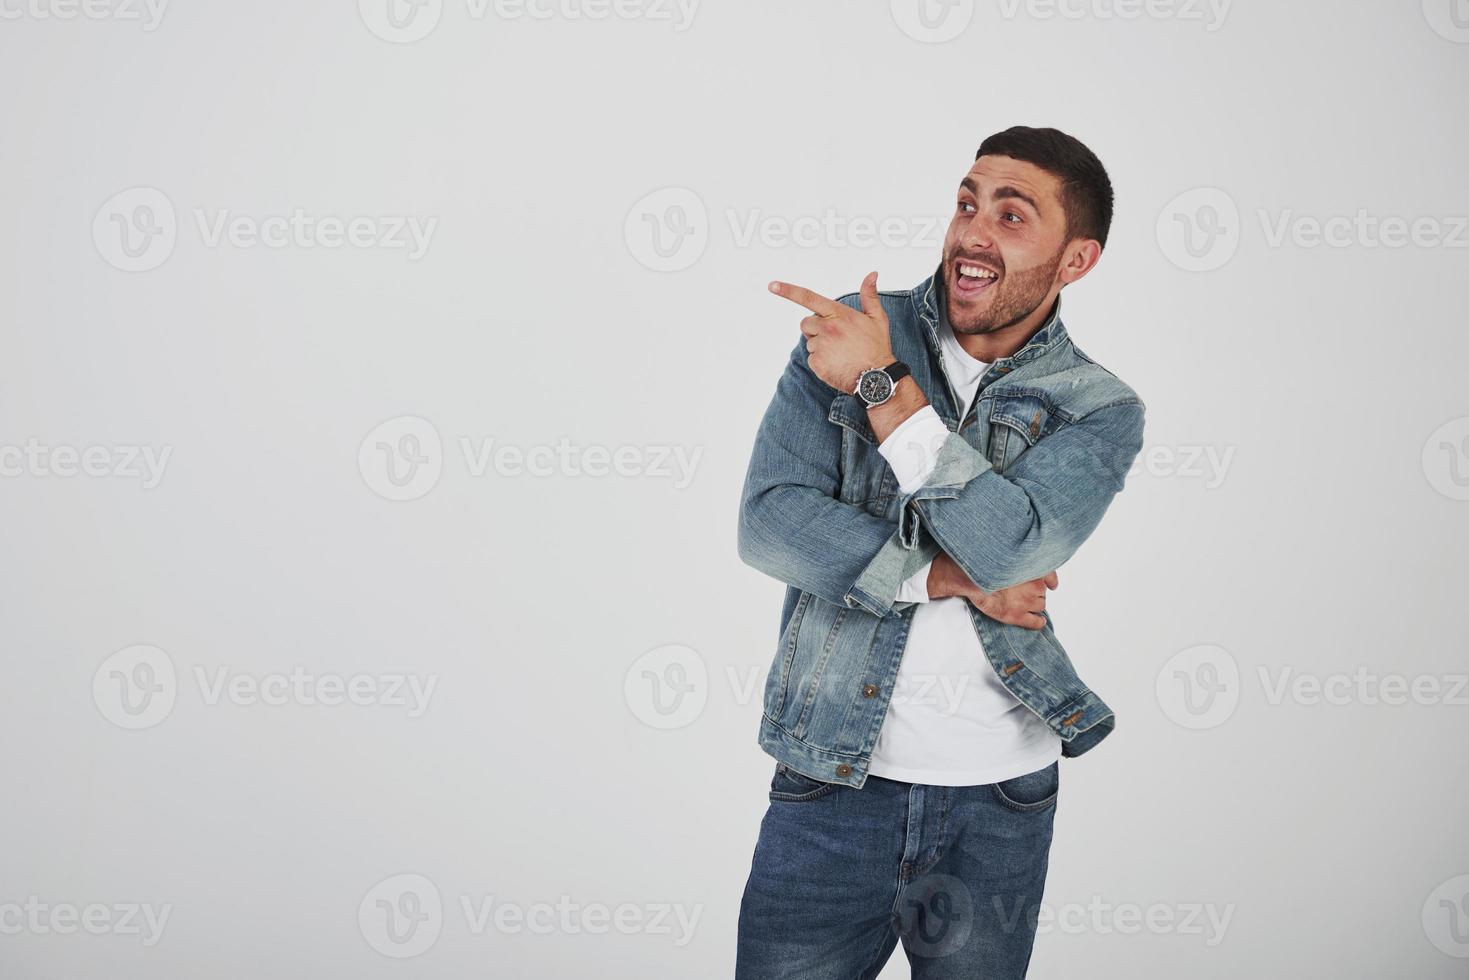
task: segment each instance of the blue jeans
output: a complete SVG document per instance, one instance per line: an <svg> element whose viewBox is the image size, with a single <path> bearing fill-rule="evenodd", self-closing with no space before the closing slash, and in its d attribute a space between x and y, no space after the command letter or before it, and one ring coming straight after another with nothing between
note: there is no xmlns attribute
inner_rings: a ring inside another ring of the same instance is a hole
<svg viewBox="0 0 1469 980"><path fill-rule="evenodd" d="M1048 862L1059 779L1059 763L1000 783L958 787L917 784L870 776L862 788L815 780L777 763L739 915L736 980L869 980L877 975L901 939L914 978L1023 978L1029 965Z"/></svg>

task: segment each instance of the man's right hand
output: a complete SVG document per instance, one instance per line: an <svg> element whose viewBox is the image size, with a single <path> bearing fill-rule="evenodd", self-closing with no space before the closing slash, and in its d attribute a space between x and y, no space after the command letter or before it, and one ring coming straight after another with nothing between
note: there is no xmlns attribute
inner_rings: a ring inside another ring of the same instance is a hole
<svg viewBox="0 0 1469 980"><path fill-rule="evenodd" d="M1059 580L1055 571L1037 579L991 593L986 593L978 588L946 553L940 553L931 564L927 585L930 600L952 596L962 596L970 600L981 612L997 621L1034 630L1044 629L1046 622L1044 615L1047 590L1058 588Z"/></svg>

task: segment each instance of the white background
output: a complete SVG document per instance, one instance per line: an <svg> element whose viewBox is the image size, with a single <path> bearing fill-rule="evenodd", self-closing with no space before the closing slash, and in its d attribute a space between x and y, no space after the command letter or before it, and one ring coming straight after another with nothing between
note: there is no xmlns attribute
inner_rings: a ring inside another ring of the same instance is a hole
<svg viewBox="0 0 1469 980"><path fill-rule="evenodd" d="M0 973L7 977L717 977L732 972L738 907L773 763L754 741L783 587L738 562L737 498L757 422L796 336L800 311L764 291L773 277L840 295L877 268L882 288L908 288L933 271L953 192L984 136L1013 124L1061 127L1094 148L1115 181L1117 213L1102 264L1065 295L1065 322L1079 346L1132 383L1149 405L1145 455L1095 536L1065 569L1051 610L1082 675L1118 712L1118 730L1094 752L1065 764L1035 977L1459 977L1469 956L1464 605L1469 518L1464 95L1469 76L1469 10L1463 0L1355 3L1010 3L827 2L494 6L442 0L388 21L386 3L170 3L157 18L138 5L0 1L3 352L0 356L0 644ZM387 689L394 674L434 684L426 703L319 704L323 676ZM220 218L251 228L296 212L328 228L275 246L210 235ZM536 476L506 457L475 473L460 440L566 456ZM543 903L576 908L540 930L467 918L489 898L534 918ZM402 909L405 890L427 903L413 939L385 937L379 898ZM156 943L117 922L126 905L169 910ZM394 488L385 461L418 435L419 482ZM54 909L97 904L115 926L66 932ZM316 681L262 704L247 686L298 670ZM678 680L693 688L672 717L643 673ZM397 218L433 228L421 255L393 245ZM623 906L629 931L592 932L585 911ZM155 481L125 463L132 446L168 456ZM331 245L330 220L367 219L360 244ZM1382 676L1439 692L1383 704ZM588 475L580 464L622 448L623 474ZM1421 220L1416 244L1381 245L1382 228ZM87 475L55 450L94 451ZM886 244L862 238L862 222L889 227ZM1127 906L1173 925L1131 926ZM694 462L685 480L660 446ZM1334 245L1310 236L1333 217ZM908 975L901 951L882 976Z"/></svg>

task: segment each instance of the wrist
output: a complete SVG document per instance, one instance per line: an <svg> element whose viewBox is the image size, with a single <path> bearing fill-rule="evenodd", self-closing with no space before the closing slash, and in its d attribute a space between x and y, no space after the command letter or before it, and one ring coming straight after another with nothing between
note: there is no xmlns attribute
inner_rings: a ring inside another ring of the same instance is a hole
<svg viewBox="0 0 1469 980"><path fill-rule="evenodd" d="M929 404L921 389L911 376L904 376L895 386L891 397L880 404L867 407L868 418L878 442L882 442L900 425L916 412Z"/></svg>
<svg viewBox="0 0 1469 980"><path fill-rule="evenodd" d="M928 592L930 599L949 597L957 594L955 590L956 582L951 570L956 567L947 554L941 553L930 564L927 585Z"/></svg>

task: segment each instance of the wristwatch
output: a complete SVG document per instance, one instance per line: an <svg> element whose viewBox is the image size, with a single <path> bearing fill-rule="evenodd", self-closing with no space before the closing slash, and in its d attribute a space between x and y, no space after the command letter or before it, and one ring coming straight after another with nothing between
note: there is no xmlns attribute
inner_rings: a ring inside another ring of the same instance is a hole
<svg viewBox="0 0 1469 980"><path fill-rule="evenodd" d="M884 403L892 397L897 384L903 377L912 375L909 367L901 361L895 361L883 368L872 368L861 373L853 393L863 400L868 408Z"/></svg>

